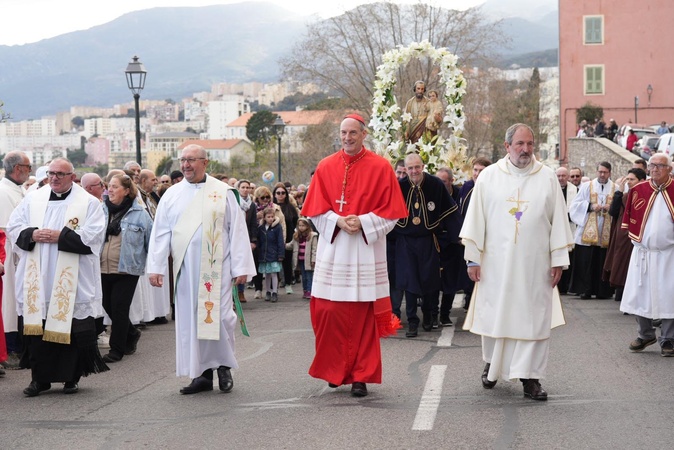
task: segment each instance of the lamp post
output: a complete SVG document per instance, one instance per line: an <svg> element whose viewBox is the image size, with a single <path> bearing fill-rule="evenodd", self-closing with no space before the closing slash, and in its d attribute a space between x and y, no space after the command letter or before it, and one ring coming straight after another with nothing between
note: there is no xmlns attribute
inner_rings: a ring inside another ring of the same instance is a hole
<svg viewBox="0 0 674 450"><path fill-rule="evenodd" d="M648 107L652 106L651 105L651 97L653 92L653 88L651 84L650 83L647 87L648 103Z"/></svg>
<svg viewBox="0 0 674 450"><path fill-rule="evenodd" d="M638 118L637 118L639 102L639 98L640 97L636 96L634 98L634 106L635 124L638 123Z"/></svg>
<svg viewBox="0 0 674 450"><path fill-rule="evenodd" d="M277 179L280 183L282 180L282 176L281 153L281 136L283 135L285 127L285 123L281 117L277 115L277 117L272 125L273 133L277 139L278 145L278 158L277 173L278 177Z"/></svg>
<svg viewBox="0 0 674 450"><path fill-rule="evenodd" d="M137 56L134 56L132 61L128 65L125 72L128 88L133 92L135 103L135 114L136 136L136 160L138 164L142 166L141 146L140 123L140 118L139 103L140 93L144 88L145 81L147 72Z"/></svg>

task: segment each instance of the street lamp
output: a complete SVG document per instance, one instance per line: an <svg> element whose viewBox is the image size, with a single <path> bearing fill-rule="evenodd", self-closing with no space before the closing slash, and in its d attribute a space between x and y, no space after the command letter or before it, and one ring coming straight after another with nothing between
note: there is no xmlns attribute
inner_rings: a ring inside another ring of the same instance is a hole
<svg viewBox="0 0 674 450"><path fill-rule="evenodd" d="M639 98L640 97L636 96L634 98L634 109L635 119L634 124L638 123L637 114L638 114Z"/></svg>
<svg viewBox="0 0 674 450"><path fill-rule="evenodd" d="M135 103L136 141L136 160L138 164L142 166L141 147L140 124L140 118L139 103L140 93L144 88L145 81L147 72L137 56L133 56L133 61L129 63L125 70L128 88L133 92Z"/></svg>
<svg viewBox="0 0 674 450"><path fill-rule="evenodd" d="M653 88L651 84L650 83L647 87L648 103L648 107L652 106L651 105L651 97L653 92Z"/></svg>
<svg viewBox="0 0 674 450"><path fill-rule="evenodd" d="M285 127L285 123L281 117L277 115L277 117L272 125L273 133L277 139L278 145L278 164L277 169L278 181L280 182L282 181L281 158L281 136L283 135Z"/></svg>

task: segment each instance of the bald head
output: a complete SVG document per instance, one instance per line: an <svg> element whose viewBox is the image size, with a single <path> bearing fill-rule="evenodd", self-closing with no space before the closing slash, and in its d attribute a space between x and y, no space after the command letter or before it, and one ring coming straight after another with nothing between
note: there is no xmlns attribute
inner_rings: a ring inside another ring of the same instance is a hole
<svg viewBox="0 0 674 450"><path fill-rule="evenodd" d="M569 172L567 168L565 167L560 167L556 170L556 174L561 187L563 188L566 187L569 179Z"/></svg>
<svg viewBox="0 0 674 450"><path fill-rule="evenodd" d="M152 170L146 169L142 169L140 173L140 187L144 192L148 193L153 191L158 184L158 180L155 174Z"/></svg>
<svg viewBox="0 0 674 450"><path fill-rule="evenodd" d="M80 182L82 187L89 193L101 201L104 189L104 185L99 175L95 173L86 173L81 177Z"/></svg>

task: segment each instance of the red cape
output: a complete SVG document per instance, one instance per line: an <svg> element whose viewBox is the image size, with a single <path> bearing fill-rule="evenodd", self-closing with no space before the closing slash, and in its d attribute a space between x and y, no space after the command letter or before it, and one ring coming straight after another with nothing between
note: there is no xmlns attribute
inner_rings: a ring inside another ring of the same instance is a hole
<svg viewBox="0 0 674 450"><path fill-rule="evenodd" d="M389 219L398 219L407 217L408 213L399 184L390 163L380 156L363 147L362 152L367 152L361 156L360 152L352 157L345 154L343 149L336 153L325 158L319 163L309 188L302 210L304 216L310 217L332 211L344 217L351 214L360 215L371 212L382 218ZM359 160L350 167L344 197L346 203L340 213L337 201L341 198L345 169L345 161L348 163L356 159Z"/></svg>
<svg viewBox="0 0 674 450"><path fill-rule="evenodd" d="M629 237L636 242L640 242L643 238L643 233L653 204L657 196L660 192L651 179L640 183L634 186L628 193L629 197L626 203L621 228L628 230ZM670 178L662 187L662 193L671 216L674 221L674 181Z"/></svg>

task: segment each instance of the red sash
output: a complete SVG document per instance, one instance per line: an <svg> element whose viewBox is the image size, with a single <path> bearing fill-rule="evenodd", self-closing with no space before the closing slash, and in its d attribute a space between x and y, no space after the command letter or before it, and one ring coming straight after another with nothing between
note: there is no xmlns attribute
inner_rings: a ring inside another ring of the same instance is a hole
<svg viewBox="0 0 674 450"><path fill-rule="evenodd" d="M630 189L626 204L621 226L622 229L627 229L630 239L636 242L641 242L646 223L648 219L653 204L659 192L662 192L666 204L673 220L674 220L674 205L672 200L674 197L674 183L671 178L664 185L658 188L652 180L643 181Z"/></svg>

